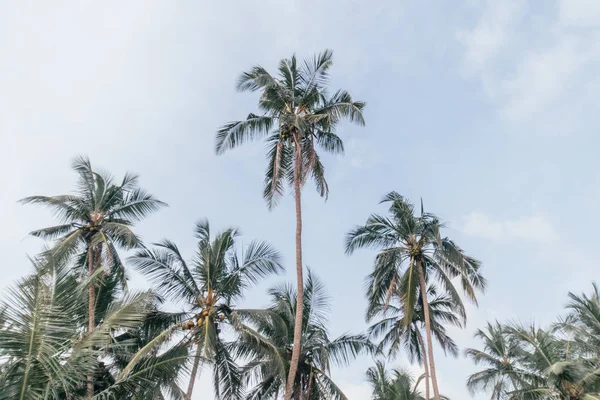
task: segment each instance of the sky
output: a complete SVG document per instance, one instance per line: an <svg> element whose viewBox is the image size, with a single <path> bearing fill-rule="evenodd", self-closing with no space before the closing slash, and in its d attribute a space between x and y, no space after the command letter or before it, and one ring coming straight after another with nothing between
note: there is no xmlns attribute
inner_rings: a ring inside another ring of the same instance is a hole
<svg viewBox="0 0 600 400"><path fill-rule="evenodd" d="M375 252L361 251L350 257L344 255L343 238L350 228L365 221L370 213L386 211L377 202L392 189L417 202L422 196L426 209L437 214L449 224L444 232L481 261L490 285L477 307L470 307L467 328L450 330L461 349L478 345L472 334L491 320L548 323L561 313L569 292L589 291L597 275L595 227L599 225L600 177L597 94L600 87L600 2L594 0L416 1L275 1L179 2L173 1L0 2L0 210L1 291L31 269L26 255L35 255L43 244L26 233L53 223L47 210L17 204L17 199L34 194L62 194L72 190L76 178L69 165L74 155L88 155L94 164L120 176L127 171L140 173L142 186L170 205L136 227L147 243L170 237L191 257L194 221L207 216L214 227L240 226L245 241L264 238L284 254L288 275L271 279L246 296L248 306L266 306L265 288L294 276L294 218L292 197L287 195L276 210L268 211L262 199L262 182L266 165L264 144L253 144L216 157L213 137L218 126L256 111L257 94L235 92L235 80L240 73L259 63L272 71L280 59L295 54L302 59L330 47L334 52L331 87L347 89L355 99L367 101L365 128L342 123L338 132L347 145L345 157L324 157L331 192L327 203L309 186L304 192L304 260L324 282L331 297L331 336L364 330L364 279L371 269ZM447 358L436 348L440 392L456 400L471 398L465 386L466 377L477 369L465 358ZM374 361L364 356L346 368L333 370L334 377L350 400L368 400L371 394L363 374ZM194 399L207 399L209 371L203 371ZM386 361L390 367L408 366L404 358ZM132 273L133 286L146 287L145 279Z"/></svg>

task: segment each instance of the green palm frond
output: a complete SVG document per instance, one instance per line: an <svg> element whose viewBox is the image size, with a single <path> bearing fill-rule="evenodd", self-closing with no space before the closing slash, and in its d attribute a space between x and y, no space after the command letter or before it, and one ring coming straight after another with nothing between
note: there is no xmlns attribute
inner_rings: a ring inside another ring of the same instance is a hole
<svg viewBox="0 0 600 400"><path fill-rule="evenodd" d="M246 319L250 326L231 347L235 354L248 362L243 371L245 381L252 385L248 393L247 399L275 399L278 393L283 393L288 372L293 342L293 331L295 318L296 292L288 283L270 289L271 303L267 310L254 318ZM346 398L329 375L330 365L346 366L360 354L375 354L376 348L365 335L356 335L346 334L334 339L329 338L327 332L327 320L329 301L322 284L309 269L304 281L304 320L300 361L294 391L311 392L311 399L341 399ZM281 323L285 325L282 330Z"/></svg>
<svg viewBox="0 0 600 400"><path fill-rule="evenodd" d="M293 181L294 160L302 160L303 177L302 185L309 176L316 182L317 190L321 196L326 197L328 192L323 166L316 151L315 143L325 151L337 154L343 153L343 141L334 131L340 121L345 120L364 126L363 110L366 103L353 100L349 93L343 90L336 91L332 96L328 96L329 70L332 65L332 50L326 50L310 59L298 63L295 56L280 61L277 74L269 74L264 67L257 66L242 74L237 82L237 89L241 91L261 91L258 106L263 115L249 114L246 120L227 123L218 130L216 136L216 153L220 154L246 142L261 139L267 136L268 150L268 164L265 177L264 197L270 209L276 205L284 190L283 180ZM300 157L292 156L297 151Z"/></svg>

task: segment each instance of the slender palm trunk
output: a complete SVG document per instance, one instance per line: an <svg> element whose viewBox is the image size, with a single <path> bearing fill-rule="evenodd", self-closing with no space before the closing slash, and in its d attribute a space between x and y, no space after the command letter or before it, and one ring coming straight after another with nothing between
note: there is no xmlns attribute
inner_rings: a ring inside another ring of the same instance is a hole
<svg viewBox="0 0 600 400"><path fill-rule="evenodd" d="M306 400L310 400L311 396L312 387L313 377L313 372L311 371L309 375L309 380L307 389L307 393Z"/></svg>
<svg viewBox="0 0 600 400"><path fill-rule="evenodd" d="M430 367L431 378L434 395L434 400L440 400L439 390L437 380L434 361L430 319L429 312L429 306L427 296L427 292L422 262L417 260L417 266L419 271L420 287L423 303L427 343L427 351Z"/></svg>
<svg viewBox="0 0 600 400"><path fill-rule="evenodd" d="M190 376L190 379L187 391L185 398L187 400L191 400L191 398L195 381L199 367L200 362L199 349L197 349L193 366Z"/></svg>
<svg viewBox="0 0 600 400"><path fill-rule="evenodd" d="M297 286L297 294L294 335L292 354L286 388L284 396L284 400L290 400L292 395L301 349L302 322L303 314L303 303L304 299L303 292L303 274L302 251L302 225L301 202L301 178L302 156L300 142L297 134L294 135L295 143L294 152L295 150L294 181L296 215L296 264Z"/></svg>
<svg viewBox="0 0 600 400"><path fill-rule="evenodd" d="M430 399L430 393L429 362L427 357L428 353L428 349L425 344L421 334L417 327L417 338L422 349L423 349L424 355L423 364L424 362L424 374L426 395L425 399L428 400Z"/></svg>
<svg viewBox="0 0 600 400"><path fill-rule="evenodd" d="M94 331L95 325L95 289L94 284L90 281L88 292L88 334L90 334ZM93 275L94 271L93 248L90 243L88 250L88 275L90 279ZM94 394L94 389L93 376L87 376L87 397L92 398Z"/></svg>

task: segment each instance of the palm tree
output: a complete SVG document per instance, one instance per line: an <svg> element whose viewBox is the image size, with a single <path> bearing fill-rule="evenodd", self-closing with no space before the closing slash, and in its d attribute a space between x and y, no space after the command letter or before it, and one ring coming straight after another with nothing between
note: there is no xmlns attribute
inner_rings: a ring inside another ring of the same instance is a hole
<svg viewBox="0 0 600 400"><path fill-rule="evenodd" d="M510 392L525 372L518 367L517 362L519 355L519 349L515 341L509 339L505 328L497 322L493 324L488 323L486 329L478 330L475 337L483 341L483 350L479 350L471 348L465 350L465 355L469 358L477 365L482 365L486 368L471 375L470 375L467 381L467 386L472 394L480 391L491 392L490 400L501 400L505 398L507 392Z"/></svg>
<svg viewBox="0 0 600 400"><path fill-rule="evenodd" d="M352 100L350 94L343 90L338 90L332 96L327 95L328 71L332 64L332 51L326 50L311 60L298 64L295 56L280 61L277 76L270 75L264 67L257 66L242 74L238 80L236 88L240 91L261 91L259 105L262 115L249 114L246 120L227 123L219 129L216 136L216 153L221 154L248 141L266 137L268 148L268 164L265 179L264 196L270 209L274 207L282 195L286 181L293 185L296 214L296 266L299 318L295 323L295 343L285 396L285 400L290 400L293 382L300 355L303 282L301 190L308 177L312 177L321 196L328 196L328 188L322 163L315 147L334 154L343 153L343 141L334 133L338 122L344 118L364 126L362 111L366 103Z"/></svg>
<svg viewBox="0 0 600 400"><path fill-rule="evenodd" d="M299 365L293 381L292 398L301 400L347 399L342 391L334 382L330 374L330 365L344 366L361 353L374 351L374 347L365 335L352 335L346 334L334 339L330 339L327 330L329 298L325 294L323 285L309 270L305 282L303 299L304 303L303 312L302 351L299 358ZM237 356L249 360L248 364L244 367L244 374L248 383L254 384L248 395L247 400L275 400L285 389L287 376L291 366L292 350L295 345L293 334L296 312L297 293L291 285L283 285L274 288L269 291L272 300L268 310L280 318L274 320L261 318L253 321L256 327L255 331L247 330L233 347ZM277 322L283 322L282 328Z"/></svg>
<svg viewBox="0 0 600 400"><path fill-rule="evenodd" d="M376 318L382 318L369 328L369 337L374 338L382 337L378 348L379 352L387 349L387 356L393 358L397 356L401 349L405 349L411 362L416 362L420 365L424 365L425 395L428 400L430 395L429 368L426 359L427 349L422 334L424 327L423 299L420 293L412 317L411 324L405 325L406 318L402 308L394 306L393 303L401 303L399 293L393 293L388 306L381 303L369 304L367 315L367 323ZM431 332L445 353L449 353L456 357L458 353L458 347L452 338L447 335L444 324L456 326L461 326L460 318L453 311L455 305L450 297L445 294L438 294L435 286L431 284L428 288L428 296L433 297L429 302Z"/></svg>
<svg viewBox="0 0 600 400"><path fill-rule="evenodd" d="M68 261L76 255L76 267L87 267L88 301L88 332L92 333L96 325L97 295L104 288L101 281L102 275L111 275L125 287L125 272L116 248L129 249L137 247L142 243L131 229L132 225L158 209L165 204L137 186L137 175L127 173L120 184L116 184L110 175L93 170L89 159L80 156L73 161L73 168L78 174L77 192L73 195L43 196L32 196L21 200L22 203L39 204L49 207L61 221L58 225L37 230L29 233L33 236L54 241L55 245L49 252L57 262ZM88 396L93 395L93 384L90 377L88 384Z"/></svg>
<svg viewBox="0 0 600 400"><path fill-rule="evenodd" d="M124 344L132 344L122 340L115 340L114 332L143 330L148 333L151 326L157 326L157 313L148 314L154 307L155 296L148 292L125 296L112 302L106 309L101 322L91 334L85 334L85 298L87 293L65 267L47 258L41 258L34 261L35 273L23 279L7 292L0 305L0 388L0 399L80 399L87 395L87 387L81 383L89 382L89 376L95 376L93 383L97 390L96 398L101 399L117 394L120 399L136 399L149 398L135 395L141 391L157 393L175 379L182 365L181 357L176 358L169 351L157 356L145 357L156 350L156 335L149 336L144 346L140 346L132 352L125 351ZM120 368L115 364L107 365L117 357L126 357L130 360Z"/></svg>
<svg viewBox="0 0 600 400"><path fill-rule="evenodd" d="M252 241L240 257L236 251L236 244L239 234L239 230L231 228L217 234L212 237L208 221L202 220L196 224L195 233L198 242L196 254L190 262L185 261L178 247L168 239L156 244L156 249L141 249L129 260L156 285L157 291L172 300L185 304L185 313L190 320L184 324L184 329L190 330L185 340L196 349L186 399L190 400L201 360L212 364L215 384L215 391L218 398L236 399L241 397L240 375L236 365L221 334L221 328L228 325L237 330L244 330L243 324L239 323L240 315L253 314L260 314L260 312L235 308L235 302L240 300L248 288L269 274L283 271L280 254L266 242Z"/></svg>
<svg viewBox="0 0 600 400"><path fill-rule="evenodd" d="M583 356L586 352L579 348L576 341L566 340L556 335L550 330L539 329L533 325L529 327L516 326L503 326L497 325L488 325L487 332L481 330L477 335L484 340L484 350L467 349L466 353L475 363L485 365L485 369L471 375L466 384L472 392L492 390L491 399L528 400L536 399L545 400L591 400L600 398L600 382L598 354Z"/></svg>
<svg viewBox="0 0 600 400"><path fill-rule="evenodd" d="M421 378L415 381L409 372L403 370L395 369L391 371L387 371L384 363L380 361L376 361L376 365L368 369L366 374L367 380L373 389L372 400L427 400L418 389ZM448 400L443 395L442 398Z"/></svg>
<svg viewBox="0 0 600 400"><path fill-rule="evenodd" d="M391 192L383 198L382 203L389 203L389 218L374 214L369 217L365 225L357 227L349 232L346 241L346 251L349 255L359 248L369 247L379 249L373 272L368 279L368 301L372 304L380 303L389 304L392 294L398 291L405 318L405 326L410 324L415 311L419 290L423 301L423 310L430 371L435 400L440 400L433 354L432 331L427 292L427 282L435 279L452 300L455 310L464 322L467 316L459 294L451 279L459 279L463 292L476 304L476 291L485 289L485 281L480 272L480 262L466 255L451 239L441 237L440 229L444 226L435 215L424 212L422 202L420 215L416 215L413 205L396 192Z"/></svg>

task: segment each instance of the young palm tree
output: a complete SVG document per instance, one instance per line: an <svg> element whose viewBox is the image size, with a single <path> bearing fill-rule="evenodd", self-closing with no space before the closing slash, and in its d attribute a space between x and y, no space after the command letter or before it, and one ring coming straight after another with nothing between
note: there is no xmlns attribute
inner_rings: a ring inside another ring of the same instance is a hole
<svg viewBox="0 0 600 400"><path fill-rule="evenodd" d="M304 303L303 312L302 351L299 358L299 365L293 381L292 395L293 399L314 400L329 400L346 399L345 395L332 379L330 373L331 365L345 366L360 353L374 351L374 347L364 335L343 335L335 339L330 339L327 330L329 300L320 281L309 270L305 282L303 299ZM253 321L257 330L245 332L233 348L238 356L249 360L243 371L247 381L255 386L249 391L248 400L275 400L285 390L287 377L290 368L294 341L293 335L296 312L296 292L292 286L284 285L269 290L272 301L268 310L278 316L277 320L258 319ZM278 321L283 323L283 329L279 326Z"/></svg>
<svg viewBox="0 0 600 400"><path fill-rule="evenodd" d="M264 196L270 209L274 207L282 195L286 181L293 185L296 213L296 266L298 298L298 319L295 324L295 343L285 399L290 400L293 381L300 354L302 296L303 292L302 229L301 190L308 177L312 177L321 196L328 196L328 187L324 173L324 169L316 148L333 153L343 153L343 141L334 133L338 122L344 118L364 126L362 113L365 103L352 100L349 93L340 89L331 96L327 95L328 71L332 64L332 52L327 50L317 56L298 65L296 57L281 60L277 76L273 76L262 67L257 66L242 74L238 80L236 88L240 91L261 91L259 105L262 115L249 114L246 120L228 123L219 129L216 136L216 153L221 154L248 141L266 137L268 148L268 164L265 179Z"/></svg>
<svg viewBox="0 0 600 400"><path fill-rule="evenodd" d="M424 213L422 203L420 215L416 215L413 205L395 191L385 196L382 202L390 204L388 218L375 214L369 217L365 225L357 227L348 233L346 244L346 252L350 254L359 248L369 247L379 249L373 272L369 277L368 298L371 304L389 304L393 292L400 293L401 306L404 310L405 325L409 325L413 317L419 292L422 298L429 364L435 400L440 400L433 354L432 331L427 290L427 282L437 281L452 300L455 310L464 322L466 318L465 310L458 292L451 279L459 279L463 292L476 304L476 291L485 289L485 281L480 272L480 262L466 255L451 239L441 237L440 230L443 225L434 214Z"/></svg>
<svg viewBox="0 0 600 400"><path fill-rule="evenodd" d="M376 361L376 365L367 369L367 380L373 389L372 400L427 400L418 389L420 377L416 382L408 371L395 369L391 371L387 371L384 363L380 361ZM443 395L442 399L448 400Z"/></svg>
<svg viewBox="0 0 600 400"><path fill-rule="evenodd" d="M112 274L120 281L121 285L125 285L125 274L116 248L130 249L139 246L141 242L131 229L132 225L158 209L165 204L137 186L137 175L126 174L121 184L115 184L110 174L94 171L88 158L80 157L73 160L73 168L78 174L77 192L73 195L43 196L31 196L20 201L24 203L39 204L49 207L61 221L59 225L32 231L31 235L54 241L56 245L49 251L56 261L66 261L78 253L76 268L87 267L88 293L88 332L92 332L96 325L95 316L97 303L96 298L98 291L102 290L101 275L103 268L105 274ZM88 385L89 396L93 394L93 385L90 378Z"/></svg>
<svg viewBox="0 0 600 400"><path fill-rule="evenodd" d="M213 371L217 398L235 399L241 397L240 375L225 341L220 333L223 326L230 326L239 331L245 329L239 321L241 315L262 314L258 311L235 309L235 302L240 300L248 288L269 274L283 271L280 254L266 242L252 241L241 256L237 254L235 245L240 232L235 229L228 229L212 237L208 221L204 220L196 223L195 236L198 240L196 255L190 262L185 261L178 248L173 242L165 240L157 244L155 250L143 249L130 259L133 264L156 285L158 292L170 299L185 304L186 315L191 320L184 324L184 329L189 330L188 343L196 349L186 399L190 400L201 360L213 365Z"/></svg>
<svg viewBox="0 0 600 400"><path fill-rule="evenodd" d="M428 400L430 392L429 369L426 359L427 348L423 339L422 331L424 327L423 299L420 293L412 317L411 324L405 325L406 318L402 308L394 306L393 303L401 304L400 294L394 293L390 299L391 304L387 306L381 303L369 304L367 315L367 323L376 318L381 318L369 328L369 337L374 338L382 337L378 347L379 351L387 350L387 356L393 358L398 355L401 349L405 349L411 362L416 362L420 365L424 365L425 395ZM452 338L447 335L445 325L461 326L460 318L453 312L455 306L450 297L444 294L438 294L434 285L429 285L427 294L433 299L429 301L430 321L432 333L445 353L449 353L454 356L458 356L458 347Z"/></svg>
<svg viewBox="0 0 600 400"><path fill-rule="evenodd" d="M490 400L503 400L508 392L510 392L517 382L521 380L526 371L520 369L517 363L520 352L516 342L510 339L506 333L506 328L497 322L493 324L488 323L486 330L478 330L475 337L483 341L484 350L479 350L471 348L465 350L465 355L469 358L477 365L484 365L485 369L470 375L467 381L467 386L472 394L480 391L491 392Z"/></svg>

